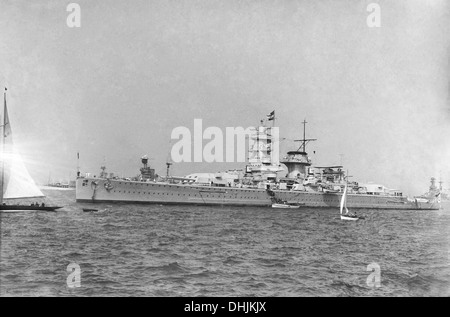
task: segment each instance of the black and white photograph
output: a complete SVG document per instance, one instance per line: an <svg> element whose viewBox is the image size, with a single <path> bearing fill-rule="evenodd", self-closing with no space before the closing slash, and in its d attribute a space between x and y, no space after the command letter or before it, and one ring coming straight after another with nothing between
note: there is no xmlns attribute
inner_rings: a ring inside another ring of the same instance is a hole
<svg viewBox="0 0 450 317"><path fill-rule="evenodd" d="M444 0L101 0L0 0L0 87L4 95L0 115L0 297L161 297L174 314L196 313L240 315L277 312L276 298L325 297L449 297L450 289L450 1Z"/></svg>

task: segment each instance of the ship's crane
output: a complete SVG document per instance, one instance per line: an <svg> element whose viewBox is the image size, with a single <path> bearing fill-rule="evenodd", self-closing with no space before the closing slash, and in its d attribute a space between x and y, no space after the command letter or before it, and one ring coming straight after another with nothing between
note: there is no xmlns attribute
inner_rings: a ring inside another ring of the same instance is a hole
<svg viewBox="0 0 450 317"><path fill-rule="evenodd" d="M174 164L173 163L171 157L171 152L172 138L169 142L169 149L166 160L166 178L169 178L170 172L170 166Z"/></svg>

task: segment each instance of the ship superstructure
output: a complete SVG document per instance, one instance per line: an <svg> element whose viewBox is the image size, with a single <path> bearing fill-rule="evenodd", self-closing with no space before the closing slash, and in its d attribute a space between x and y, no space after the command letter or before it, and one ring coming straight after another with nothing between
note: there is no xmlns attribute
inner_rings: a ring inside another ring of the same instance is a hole
<svg viewBox="0 0 450 317"><path fill-rule="evenodd" d="M282 201L307 207L329 207L338 208L346 181L348 185L347 206L355 208L396 209L439 209L439 204L432 198L426 200L408 199L400 191L390 189L382 185L370 183L365 184L347 181L347 177L342 166L314 166L306 151L307 143L316 139L306 139L306 119L303 123L303 139L297 140L301 146L289 152L279 162L274 152L276 148L275 128L262 124L252 130L249 136L250 143L248 155L248 162L244 170L231 170L214 173L194 173L181 177L168 176L160 178L148 164L147 155L141 158L143 166L138 176L130 178L120 178L111 174L102 173L100 177L91 177L89 173L76 179L76 201L81 202L114 202L178 204L231 205L258 206L271 206L272 202ZM281 163L286 166L287 172L283 169ZM279 176L284 171L285 175Z"/></svg>
<svg viewBox="0 0 450 317"><path fill-rule="evenodd" d="M430 186L428 192L424 193L424 194L419 196L415 196L414 199L420 202L424 202L433 200L439 203L443 200L441 199L446 199L447 197L442 187L442 181L439 182L439 188L436 184L436 178L432 177L430 181Z"/></svg>
<svg viewBox="0 0 450 317"><path fill-rule="evenodd" d="M294 151L288 151L286 155L281 162L288 168L288 172L286 176L287 179L294 179L305 180L309 175L309 168L312 164L311 160L308 156L306 151L306 147L307 143L311 141L315 141L317 139L306 139L306 120L303 121L303 139L299 140L294 140L301 143L300 147Z"/></svg>

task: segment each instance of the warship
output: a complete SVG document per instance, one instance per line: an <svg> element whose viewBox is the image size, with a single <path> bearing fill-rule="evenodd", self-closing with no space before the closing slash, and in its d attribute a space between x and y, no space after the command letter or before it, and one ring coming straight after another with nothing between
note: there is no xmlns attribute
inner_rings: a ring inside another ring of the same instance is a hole
<svg viewBox="0 0 450 317"><path fill-rule="evenodd" d="M346 203L349 208L408 210L439 209L440 205L435 196L422 199L405 197L401 191L389 188L379 184L349 181L343 166L314 166L306 150L307 143L317 140L306 138L306 119L303 123L303 138L299 140L300 146L286 154L281 160L277 160L278 155L274 155L274 144L273 129L262 121L260 126L256 127L250 135L253 146L249 147L247 164L243 170L231 170L214 173L195 173L180 177L169 176L171 163L167 162L166 176L162 177L156 174L154 169L149 166L147 155L141 158L140 174L134 177L124 178L105 171L107 167L103 166L98 176L86 172L83 176L78 170L76 182L76 202L98 203L107 202L162 204L223 205L244 206L269 206L282 202L287 204L301 206L299 210L310 207L329 208L338 208L347 182ZM287 168L287 172L282 178L277 175L285 170L282 164ZM274 120L273 116L267 120Z"/></svg>
<svg viewBox="0 0 450 317"><path fill-rule="evenodd" d="M448 201L449 199L448 191L443 188L442 183L443 185L442 179L439 183L439 188L436 184L436 178L432 177L430 181L430 186L428 192L425 193L419 196L414 196L414 198L420 202L426 202L431 200L435 200L439 203L443 201Z"/></svg>

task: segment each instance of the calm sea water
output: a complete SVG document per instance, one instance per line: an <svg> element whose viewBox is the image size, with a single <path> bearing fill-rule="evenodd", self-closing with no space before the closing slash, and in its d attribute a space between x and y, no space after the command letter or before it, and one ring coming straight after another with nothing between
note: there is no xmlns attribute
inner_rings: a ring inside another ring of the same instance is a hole
<svg viewBox="0 0 450 317"><path fill-rule="evenodd" d="M120 204L80 204L75 202L74 191L49 190L45 192L52 203L66 206L58 213L36 212L1 214L0 296L450 296L450 203L438 211L356 211L366 216L365 220L354 222L340 221L337 210L325 209L276 210L272 208L175 206ZM80 287L70 288L66 282L70 272L66 269L71 262L80 266ZM101 212L89 213L81 210L87 207L97 208Z"/></svg>

